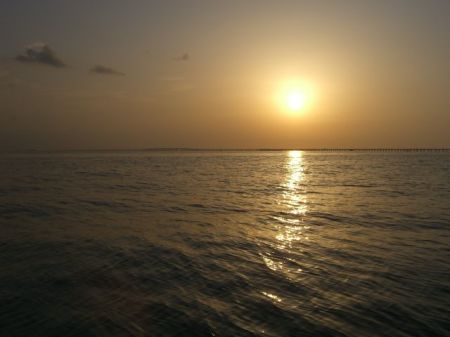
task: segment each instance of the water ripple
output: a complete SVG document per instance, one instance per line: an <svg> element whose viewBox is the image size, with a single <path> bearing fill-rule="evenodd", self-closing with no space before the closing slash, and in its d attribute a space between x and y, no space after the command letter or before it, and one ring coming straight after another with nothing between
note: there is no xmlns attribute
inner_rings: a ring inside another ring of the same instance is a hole
<svg viewBox="0 0 450 337"><path fill-rule="evenodd" d="M450 181L448 177L450 157L447 153L396 153L388 154L360 153L320 153L291 151L287 152L127 152L102 154L88 153L6 156L0 157L0 324L0 336L362 336L445 336L450 334L448 311L450 300L450 243L449 222Z"/></svg>

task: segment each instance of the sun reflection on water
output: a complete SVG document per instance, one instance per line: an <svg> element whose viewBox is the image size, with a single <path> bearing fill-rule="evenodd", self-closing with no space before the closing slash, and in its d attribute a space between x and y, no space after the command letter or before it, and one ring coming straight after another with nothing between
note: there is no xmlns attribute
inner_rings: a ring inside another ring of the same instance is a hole
<svg viewBox="0 0 450 337"><path fill-rule="evenodd" d="M288 172L286 181L284 185L287 188L283 195L284 198L287 204L290 208L289 212L293 215L304 215L306 212L306 201L304 196L300 192L301 185L304 179L303 155L301 151L288 151L288 161L287 166Z"/></svg>
<svg viewBox="0 0 450 337"><path fill-rule="evenodd" d="M303 233L305 227L303 224L303 217L306 213L307 209L306 199L302 192L302 185L304 178L304 169L302 153L301 151L288 151L287 176L284 185L285 189L283 193L281 202L285 206L287 206L287 214L284 216L275 218L283 225L278 225L279 231L276 237L280 244L280 248L291 248L293 243L304 238Z"/></svg>
<svg viewBox="0 0 450 337"><path fill-rule="evenodd" d="M266 292L262 292L262 294L270 299L275 302L282 302L282 299L278 296L274 294Z"/></svg>
<svg viewBox="0 0 450 337"><path fill-rule="evenodd" d="M276 243L276 248L287 253L291 252L296 242L309 239L304 232L310 227L304 224L304 217L307 211L307 203L304 191L304 168L303 155L301 151L289 151L287 155L286 170L286 177L282 185L283 191L279 198L278 203L281 208L281 212L273 218L276 222L275 227L277 231L275 235ZM290 261L284 261L278 258L269 253L262 257L268 268L274 271L287 273L291 275L303 272L301 268L286 268L286 264Z"/></svg>

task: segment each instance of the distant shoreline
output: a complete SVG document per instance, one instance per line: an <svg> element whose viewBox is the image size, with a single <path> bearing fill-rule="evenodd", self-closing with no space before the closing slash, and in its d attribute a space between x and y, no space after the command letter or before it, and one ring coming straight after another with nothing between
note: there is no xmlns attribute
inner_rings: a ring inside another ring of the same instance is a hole
<svg viewBox="0 0 450 337"><path fill-rule="evenodd" d="M450 152L450 148L252 148L246 149L224 148L152 148L130 149L115 149L66 149L46 150L36 149L14 150L0 150L0 154L9 154L20 153L24 154L39 153L78 153L82 152L86 153L105 152L279 152L294 151L317 152Z"/></svg>

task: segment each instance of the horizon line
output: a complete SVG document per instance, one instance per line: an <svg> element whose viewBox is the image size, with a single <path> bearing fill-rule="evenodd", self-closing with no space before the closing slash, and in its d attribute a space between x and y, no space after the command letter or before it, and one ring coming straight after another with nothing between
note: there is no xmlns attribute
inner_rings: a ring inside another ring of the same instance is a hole
<svg viewBox="0 0 450 337"><path fill-rule="evenodd" d="M202 152L200 151L208 152L225 152L229 151L242 152L250 151L259 152L265 152L301 151L310 152L353 152L351 151L360 152L445 152L450 151L450 147L384 147L352 148L348 147L336 148L332 147L304 148L213 148L191 147L150 147L148 148L97 148L89 149L85 148L63 149L32 149L0 150L0 153L52 153L75 152L159 152L178 152Z"/></svg>

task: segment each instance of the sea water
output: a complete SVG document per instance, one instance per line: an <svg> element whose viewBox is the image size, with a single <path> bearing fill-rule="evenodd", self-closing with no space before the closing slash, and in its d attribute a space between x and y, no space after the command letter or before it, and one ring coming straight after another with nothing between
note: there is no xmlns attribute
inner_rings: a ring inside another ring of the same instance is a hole
<svg viewBox="0 0 450 337"><path fill-rule="evenodd" d="M420 152L206 151L118 151L114 152L87 152L3 154L0 158L0 336L353 336L448 336L450 329L450 153Z"/></svg>

